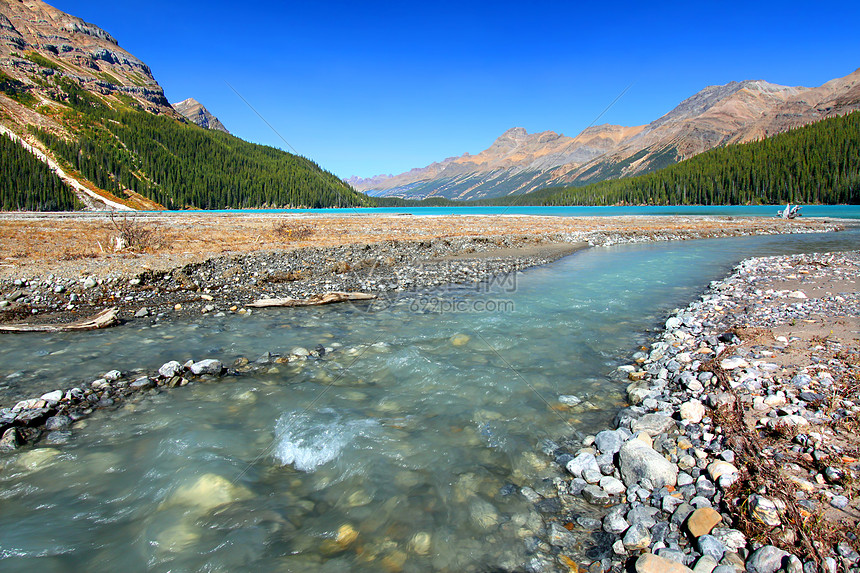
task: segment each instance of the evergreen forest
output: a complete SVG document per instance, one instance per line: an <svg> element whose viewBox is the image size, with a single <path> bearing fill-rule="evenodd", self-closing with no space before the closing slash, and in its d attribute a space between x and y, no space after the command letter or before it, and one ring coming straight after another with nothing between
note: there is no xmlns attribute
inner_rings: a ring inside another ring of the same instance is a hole
<svg viewBox="0 0 860 573"><path fill-rule="evenodd" d="M0 210L7 211L21 210L32 211L50 211L73 210L81 207L73 191L44 163L19 143L5 135L0 137Z"/></svg>

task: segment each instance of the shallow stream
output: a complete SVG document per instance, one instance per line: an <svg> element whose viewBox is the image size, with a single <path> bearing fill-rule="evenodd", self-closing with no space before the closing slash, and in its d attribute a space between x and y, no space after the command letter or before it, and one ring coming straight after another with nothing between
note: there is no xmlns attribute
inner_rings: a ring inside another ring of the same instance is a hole
<svg viewBox="0 0 860 573"><path fill-rule="evenodd" d="M154 327L138 322L93 333L5 336L0 357L0 404L84 383L113 368L154 370L168 360L220 358L226 365L243 356L253 362L263 353L286 354L296 347L330 349L321 359L268 365L265 370L143 396L112 411L100 411L74 427L69 443L0 455L0 567L4 571L485 571L525 563L532 536L540 529L540 513L518 492L520 487L548 488L559 471L546 453L565 440L606 428L623 402L625 386L614 373L676 307L683 307L744 257L858 248L860 233L856 229L834 234L754 237L594 248L493 283L402 296L386 309L371 310L365 304L299 309L267 309L248 315L204 316L195 324L175 322Z"/></svg>

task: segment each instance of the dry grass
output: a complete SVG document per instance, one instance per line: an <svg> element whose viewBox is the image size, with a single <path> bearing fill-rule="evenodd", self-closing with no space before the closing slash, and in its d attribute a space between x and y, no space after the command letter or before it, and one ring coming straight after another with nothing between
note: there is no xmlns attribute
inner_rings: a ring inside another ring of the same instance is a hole
<svg viewBox="0 0 860 573"><path fill-rule="evenodd" d="M15 268L0 267L0 278L9 274L72 273L71 269L57 268L57 254L62 252L68 266L72 262L103 262L123 272L123 257L136 259L144 252L152 259L136 262L154 268L176 263L171 258L183 257L182 264L225 253L239 253L311 246L321 247L395 240L420 241L450 237L480 237L519 236L541 234L604 232L630 236L649 236L657 233L723 235L760 230L768 233L795 227L804 228L820 224L810 220L786 222L773 219L735 219L731 221L713 218L675 217L646 218L636 217L445 216L427 217L392 215L340 216L309 216L218 213L148 214L134 215L157 239L143 249L115 254L105 238L116 231L108 217L89 214L59 217L6 214L0 217L0 250Z"/></svg>
<svg viewBox="0 0 860 573"><path fill-rule="evenodd" d="M729 376L719 365L722 357L733 354L734 347L730 347L700 368L714 374L725 392L731 393L735 397L734 406L717 408L713 418L728 437L726 446L734 451L736 456L735 465L740 469L740 478L726 491L724 502L736 521L735 526L750 539L779 547L804 559L812 559L820 566L837 542L844 540L844 528L853 526L827 517L824 509L812 514L797 504L798 485L790 479L784 467L788 464L796 464L808 470L821 471L827 466L845 466L843 460L829 458L814 462L790 450L791 441L798 432L796 428L778 426L768 432L760 432L745 420L744 408L738 395L729 384ZM770 527L751 517L745 503L748 497L756 492L782 502L785 508L779 512L784 525L777 527ZM739 338L756 339L767 334L766 329L734 329ZM778 451L784 458L778 463L763 456L765 450ZM826 501L821 499L820 507L827 507Z"/></svg>

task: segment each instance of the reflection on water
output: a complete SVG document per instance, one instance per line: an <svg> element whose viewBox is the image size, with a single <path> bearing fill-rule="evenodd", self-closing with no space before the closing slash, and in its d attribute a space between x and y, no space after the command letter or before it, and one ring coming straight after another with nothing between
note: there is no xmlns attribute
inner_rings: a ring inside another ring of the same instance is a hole
<svg viewBox="0 0 860 573"><path fill-rule="evenodd" d="M469 301L493 297L511 302L504 312L432 313L410 311L414 299L404 298L386 312L368 313L360 306L273 310L241 316L203 317L199 324L129 325L108 331L70 335L6 337L0 363L4 402L92 379L112 367L154 369L170 359L216 357L226 361L323 345L331 350L320 359L269 364L238 376L147 395L78 423L67 446L33 448L0 457L0 564L4 570L303 571L481 571L524 563L542 524L539 512L519 492L519 485L545 490L559 473L546 453L577 432L592 433L606 426L623 400L624 387L610 375L672 308L682 306L744 256L811 250L827 250L856 245L857 233L825 236L747 238L592 249L517 276L516 292L482 294L461 287L435 295Z"/></svg>

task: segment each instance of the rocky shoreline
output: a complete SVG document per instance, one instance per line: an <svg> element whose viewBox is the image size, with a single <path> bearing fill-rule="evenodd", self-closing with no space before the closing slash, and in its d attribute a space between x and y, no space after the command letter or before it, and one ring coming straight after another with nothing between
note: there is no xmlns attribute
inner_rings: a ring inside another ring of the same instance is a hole
<svg viewBox="0 0 860 573"><path fill-rule="evenodd" d="M844 229L843 223L823 220L790 221L786 223L768 219L674 218L651 224L602 217L590 230L532 232L525 234L474 234L449 222L432 232L451 231L424 239L391 240L234 253L217 255L194 256L193 262L185 263L168 253L153 254L123 253L94 255L72 252L51 261L30 261L34 266L11 264L4 267L25 269L20 273L4 268L0 274L0 322L69 322L93 315L107 307L119 307L121 320L186 318L221 312L238 312L248 303L260 298L304 298L330 291L364 291L390 298L392 293L432 288L447 284L475 283L552 261L579 248L651 241L681 240L759 234L826 232ZM583 224L578 221L549 221L546 225L564 225ZM526 221L532 229L543 220ZM395 224L389 220L380 226L386 229ZM344 218L342 224L355 224L356 220Z"/></svg>
<svg viewBox="0 0 860 573"><path fill-rule="evenodd" d="M545 496L557 497L565 509L548 524L546 540L537 546L529 570L728 573L796 573L860 571L858 548L860 449L857 420L860 413L860 368L858 339L860 252L749 259L741 263L727 279L713 283L703 297L669 318L659 339L633 356L636 363L618 368L627 378L630 406L617 413L615 427L553 451L554 458L570 477L555 480L555 492L524 490L540 504ZM575 515L584 499L603 519ZM593 543L582 552L582 536L590 534Z"/></svg>

